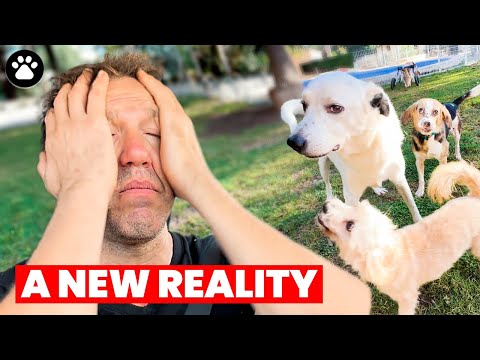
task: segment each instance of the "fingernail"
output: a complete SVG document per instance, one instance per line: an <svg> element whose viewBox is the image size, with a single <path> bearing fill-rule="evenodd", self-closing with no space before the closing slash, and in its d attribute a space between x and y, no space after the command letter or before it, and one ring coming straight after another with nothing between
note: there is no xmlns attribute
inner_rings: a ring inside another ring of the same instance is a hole
<svg viewBox="0 0 480 360"><path fill-rule="evenodd" d="M101 70L99 71L97 76L101 78L102 79L108 76L108 74L103 70Z"/></svg>
<svg viewBox="0 0 480 360"><path fill-rule="evenodd" d="M91 79L92 75L93 75L93 71L90 69L84 69L83 74L87 79Z"/></svg>

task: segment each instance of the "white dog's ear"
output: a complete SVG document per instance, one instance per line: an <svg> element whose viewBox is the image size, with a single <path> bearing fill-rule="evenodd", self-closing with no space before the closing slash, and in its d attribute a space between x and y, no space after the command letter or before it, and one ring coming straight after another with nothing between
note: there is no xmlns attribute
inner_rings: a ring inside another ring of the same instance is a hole
<svg viewBox="0 0 480 360"><path fill-rule="evenodd" d="M280 113L282 121L289 125L291 134L293 134L297 125L296 115L304 115L304 106L301 99L292 99L285 102L281 107Z"/></svg>
<svg viewBox="0 0 480 360"><path fill-rule="evenodd" d="M372 107L376 109L383 115L388 117L390 113L390 107L387 95L385 93L382 88L377 85L373 83L370 83L367 93L368 98L367 99Z"/></svg>

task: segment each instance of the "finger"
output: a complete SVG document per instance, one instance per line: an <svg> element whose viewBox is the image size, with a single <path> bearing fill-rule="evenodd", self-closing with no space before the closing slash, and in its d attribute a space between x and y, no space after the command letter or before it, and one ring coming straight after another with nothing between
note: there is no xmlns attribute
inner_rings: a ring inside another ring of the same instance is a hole
<svg viewBox="0 0 480 360"><path fill-rule="evenodd" d="M52 134L55 130L55 119L54 110L52 107L47 113L44 120L45 125L45 129L46 139L48 139L51 133Z"/></svg>
<svg viewBox="0 0 480 360"><path fill-rule="evenodd" d="M58 93L54 101L54 107L56 123L56 126L61 122L69 118L68 99L68 95L72 88L72 84L64 84Z"/></svg>
<svg viewBox="0 0 480 360"><path fill-rule="evenodd" d="M85 69L79 77L73 86L68 96L68 105L70 116L77 115L86 116L86 107L88 95L89 88L93 75L91 69Z"/></svg>
<svg viewBox="0 0 480 360"><path fill-rule="evenodd" d="M155 101L160 110L181 111L183 109L175 96L171 90L160 81L142 70L139 70L137 74L137 78L146 88L154 98Z"/></svg>
<svg viewBox="0 0 480 360"><path fill-rule="evenodd" d="M105 118L106 110L106 99L108 86L109 82L109 78L108 74L104 70L100 70L94 82L88 95L87 112L88 116L94 118Z"/></svg>
<svg viewBox="0 0 480 360"><path fill-rule="evenodd" d="M39 160L37 166L37 171L39 175L45 184L46 163L46 155L45 151L43 151L39 153Z"/></svg>

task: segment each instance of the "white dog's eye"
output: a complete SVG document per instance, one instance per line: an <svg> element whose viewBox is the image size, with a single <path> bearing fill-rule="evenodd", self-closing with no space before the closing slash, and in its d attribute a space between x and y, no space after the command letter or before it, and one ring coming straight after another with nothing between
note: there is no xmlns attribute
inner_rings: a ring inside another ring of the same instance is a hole
<svg viewBox="0 0 480 360"><path fill-rule="evenodd" d="M304 100L302 100L301 103L303 107L304 112L305 112L308 106Z"/></svg>
<svg viewBox="0 0 480 360"><path fill-rule="evenodd" d="M354 226L354 221L347 221L346 226L346 230L349 232L351 232Z"/></svg>
<svg viewBox="0 0 480 360"><path fill-rule="evenodd" d="M339 113L343 111L344 110L343 106L337 104L333 104L329 106L328 105L327 111L330 113Z"/></svg>
<svg viewBox="0 0 480 360"><path fill-rule="evenodd" d="M419 108L419 113L422 114L423 114L424 110L423 108Z"/></svg>
<svg viewBox="0 0 480 360"><path fill-rule="evenodd" d="M438 110L434 110L433 113L434 117L435 116L438 114Z"/></svg>

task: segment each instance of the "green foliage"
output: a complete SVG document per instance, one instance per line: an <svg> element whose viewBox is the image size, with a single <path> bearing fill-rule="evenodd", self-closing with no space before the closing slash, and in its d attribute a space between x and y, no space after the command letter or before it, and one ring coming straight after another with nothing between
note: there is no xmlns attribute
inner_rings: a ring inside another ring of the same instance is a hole
<svg viewBox="0 0 480 360"><path fill-rule="evenodd" d="M344 67L347 68L353 68L353 56L350 52L345 54L319 60L315 60L301 65L304 73L319 73L333 70Z"/></svg>
<svg viewBox="0 0 480 360"><path fill-rule="evenodd" d="M229 47L227 54L229 59L229 62L233 72L242 75L248 75L258 73L267 72L269 65L269 61L268 57L264 51L255 51L255 45L233 45Z"/></svg>

